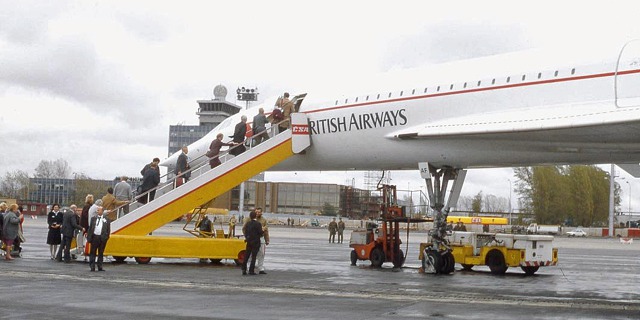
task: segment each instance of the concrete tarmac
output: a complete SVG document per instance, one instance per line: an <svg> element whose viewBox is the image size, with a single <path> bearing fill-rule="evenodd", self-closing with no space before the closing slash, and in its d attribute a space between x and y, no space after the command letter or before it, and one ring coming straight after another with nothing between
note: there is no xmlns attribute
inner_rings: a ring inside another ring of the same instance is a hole
<svg viewBox="0 0 640 320"><path fill-rule="evenodd" d="M349 229L345 233L345 241L341 244L328 243L328 233L326 229L271 227L271 243L267 248L265 263L268 275L244 276L231 260L221 264L201 263L196 259L153 259L149 265L139 265L129 258L125 264L105 263L106 272L90 272L82 256L68 264L51 261L46 243L46 219L26 219L24 225L26 240L22 257L10 262L0 260L0 319L164 319L196 318L217 319L640 319L640 240L626 246L615 239L586 238L582 239L556 238L555 246L559 248L559 266L542 268L533 276L526 276L520 269L510 268L505 276L492 276L487 267L478 267L471 271L461 271L459 264L452 275L419 274L418 245L426 236L424 232L408 234L407 261L404 268L394 268L388 263L380 269L371 268L368 261L360 261L357 266L350 266ZM154 235L188 235L182 230L182 224L172 223L158 230Z"/></svg>

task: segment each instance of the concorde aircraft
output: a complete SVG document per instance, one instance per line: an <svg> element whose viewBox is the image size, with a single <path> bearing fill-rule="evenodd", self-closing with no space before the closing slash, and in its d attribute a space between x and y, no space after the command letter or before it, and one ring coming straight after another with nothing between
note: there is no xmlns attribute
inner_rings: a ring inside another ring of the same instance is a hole
<svg viewBox="0 0 640 320"><path fill-rule="evenodd" d="M391 170L418 169L426 180L432 205L438 214L449 207L444 201L448 181L453 181L453 191L448 200L460 189L467 169L555 164L591 164L616 163L637 176L640 159L640 41L632 41L623 45L603 47L593 50L553 51L535 50L449 63L397 77L389 82L389 89L380 89L362 94L341 96L324 102L313 95L313 88L296 100L297 112L306 114L312 145L303 154L290 158L270 169L275 171L332 170ZM192 160L204 154L218 132L230 137L241 115L247 115L249 122L257 112L257 106L228 118L203 138L189 146L189 155ZM435 221L437 231L431 236L437 239L443 235L446 217ZM166 166L175 165L177 153L160 163ZM268 114L273 109L273 100L262 106Z"/></svg>

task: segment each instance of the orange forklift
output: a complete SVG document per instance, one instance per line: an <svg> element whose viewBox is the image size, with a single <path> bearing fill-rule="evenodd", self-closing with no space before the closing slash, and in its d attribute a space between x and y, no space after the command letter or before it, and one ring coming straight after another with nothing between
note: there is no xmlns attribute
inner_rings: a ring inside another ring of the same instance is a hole
<svg viewBox="0 0 640 320"><path fill-rule="evenodd" d="M400 247L401 242L399 223L410 223L425 222L429 220L411 218L406 215L404 208L397 205L397 200L396 187L391 185L383 185L377 189L382 192L382 203L380 207L380 216L378 220L380 225L373 222L368 222L365 229L357 229L352 232L350 241L351 253L351 264L355 266L358 260L371 260L371 266L378 268L382 266L384 262L392 262L394 267L398 268L402 267L405 261L405 256Z"/></svg>

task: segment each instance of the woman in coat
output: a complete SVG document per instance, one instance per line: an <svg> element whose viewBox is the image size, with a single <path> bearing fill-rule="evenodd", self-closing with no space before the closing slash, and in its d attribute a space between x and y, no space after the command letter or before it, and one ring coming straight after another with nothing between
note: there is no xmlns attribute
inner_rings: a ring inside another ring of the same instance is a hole
<svg viewBox="0 0 640 320"><path fill-rule="evenodd" d="M49 228L47 238L47 243L50 247L51 260L55 259L58 247L61 243L61 231L60 229L63 222L63 213L59 211L60 209L59 204L55 203L52 207L52 211L48 215L47 221Z"/></svg>
<svg viewBox="0 0 640 320"><path fill-rule="evenodd" d="M20 225L20 221L23 216L18 210L18 204L11 204L9 210L4 214L3 225L3 241L6 246L6 251L5 260L11 260L15 259L11 256L11 249L13 245L15 239L18 235L18 230Z"/></svg>

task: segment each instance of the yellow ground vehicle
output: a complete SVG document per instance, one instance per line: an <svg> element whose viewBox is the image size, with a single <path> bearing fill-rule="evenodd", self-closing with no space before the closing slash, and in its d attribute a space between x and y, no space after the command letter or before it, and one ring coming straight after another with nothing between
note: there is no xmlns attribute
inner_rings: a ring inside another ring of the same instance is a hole
<svg viewBox="0 0 640 320"><path fill-rule="evenodd" d="M493 274L504 274L509 267L519 267L528 275L532 275L538 271L539 267L556 265L558 260L558 249L553 247L553 236L500 234L455 231L449 237L451 253L456 263L461 264L464 270L469 270L477 265L487 265ZM431 243L421 243L421 252L419 258L422 262L423 268L445 265L445 270L452 267L447 259L432 254L426 250Z"/></svg>

